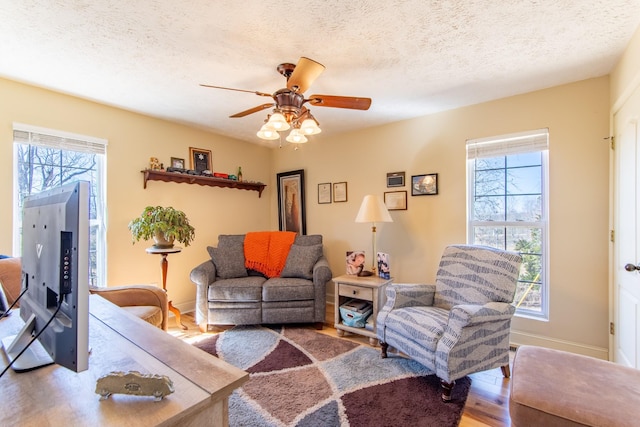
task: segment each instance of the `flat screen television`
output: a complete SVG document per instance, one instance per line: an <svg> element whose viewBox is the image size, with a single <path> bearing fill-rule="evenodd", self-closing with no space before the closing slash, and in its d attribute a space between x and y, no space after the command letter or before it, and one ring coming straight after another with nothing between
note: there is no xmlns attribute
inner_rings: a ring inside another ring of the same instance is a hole
<svg viewBox="0 0 640 427"><path fill-rule="evenodd" d="M89 182L79 181L26 197L23 205L22 228L22 290L26 290L20 301L20 316L26 323L17 336L2 339L3 347L15 371L20 372L55 363L77 372L88 369L89 263ZM20 356L19 354L38 333L38 338Z"/></svg>

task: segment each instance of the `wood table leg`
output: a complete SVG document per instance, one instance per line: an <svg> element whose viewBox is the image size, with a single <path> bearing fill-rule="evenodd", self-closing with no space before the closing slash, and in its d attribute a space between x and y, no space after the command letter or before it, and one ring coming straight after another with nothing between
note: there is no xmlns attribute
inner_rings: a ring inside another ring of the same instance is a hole
<svg viewBox="0 0 640 427"><path fill-rule="evenodd" d="M162 283L163 289L167 294L166 284L166 280L168 268L168 263L167 256L168 254L163 253L161 262L162 274ZM187 330L187 327L181 323L181 315L179 310L173 306L171 300L168 303L168 309L175 315L177 323L183 330Z"/></svg>

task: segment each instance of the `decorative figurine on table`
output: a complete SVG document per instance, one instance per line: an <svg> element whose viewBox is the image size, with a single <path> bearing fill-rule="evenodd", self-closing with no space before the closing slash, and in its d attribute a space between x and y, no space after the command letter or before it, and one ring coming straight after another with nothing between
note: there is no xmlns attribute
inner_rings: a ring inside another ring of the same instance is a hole
<svg viewBox="0 0 640 427"><path fill-rule="evenodd" d="M164 375L148 374L143 374L137 371L122 372L120 371L115 371L101 377L97 380L95 392L100 395L100 400L107 400L111 394L123 394L141 396L151 396L155 398L155 401L160 401L166 396L174 392L173 384L169 377Z"/></svg>

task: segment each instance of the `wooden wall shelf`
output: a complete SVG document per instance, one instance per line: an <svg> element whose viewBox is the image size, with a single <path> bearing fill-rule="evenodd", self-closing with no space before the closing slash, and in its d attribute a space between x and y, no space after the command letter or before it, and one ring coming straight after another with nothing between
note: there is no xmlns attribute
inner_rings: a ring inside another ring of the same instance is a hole
<svg viewBox="0 0 640 427"><path fill-rule="evenodd" d="M147 185L147 181L158 181L197 184L205 186L222 187L256 191L258 192L260 197L266 185L261 183L254 183L235 181L227 179L203 176L199 176L173 172L169 172L158 170L147 170L140 171L144 174L144 188L146 189Z"/></svg>

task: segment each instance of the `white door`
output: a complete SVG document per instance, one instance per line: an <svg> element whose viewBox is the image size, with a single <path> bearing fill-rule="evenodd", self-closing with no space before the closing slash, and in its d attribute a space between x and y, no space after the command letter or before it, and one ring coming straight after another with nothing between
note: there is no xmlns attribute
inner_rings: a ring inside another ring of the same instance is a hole
<svg viewBox="0 0 640 427"><path fill-rule="evenodd" d="M620 364L640 369L640 199L640 147L639 143L640 89L639 87L614 116L615 154L615 175L614 208L615 232L613 281L614 279L614 293L613 316L615 324L614 345L614 361Z"/></svg>

